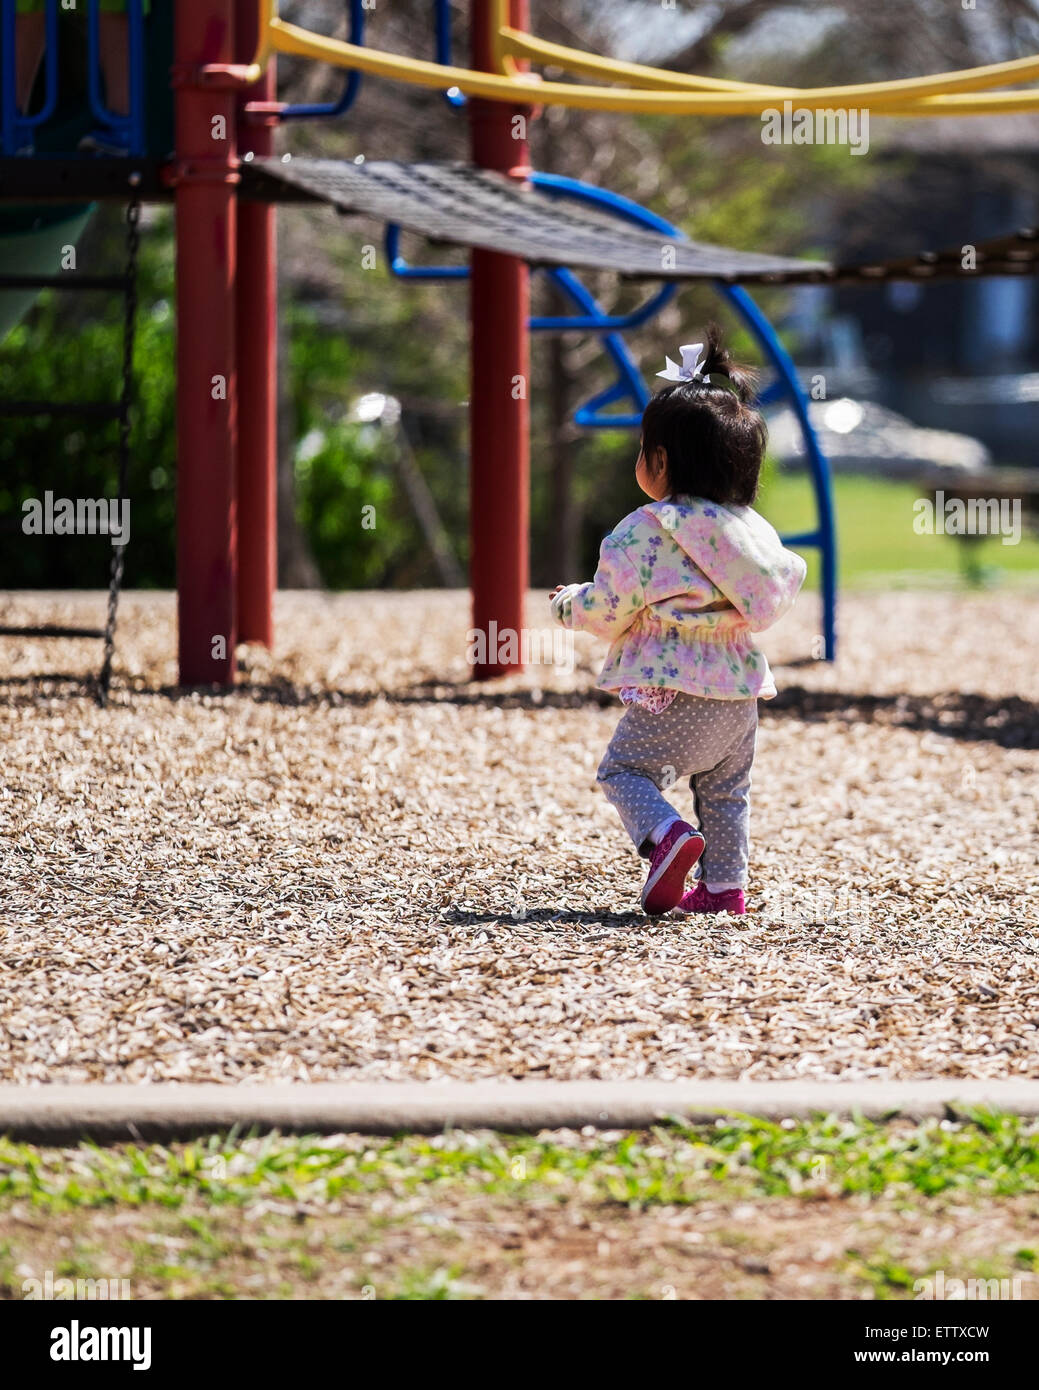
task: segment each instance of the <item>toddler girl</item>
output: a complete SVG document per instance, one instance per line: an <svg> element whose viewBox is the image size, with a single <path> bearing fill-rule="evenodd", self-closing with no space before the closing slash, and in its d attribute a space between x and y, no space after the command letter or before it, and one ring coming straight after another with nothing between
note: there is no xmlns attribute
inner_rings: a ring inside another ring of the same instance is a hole
<svg viewBox="0 0 1039 1390"><path fill-rule="evenodd" d="M790 608L805 578L805 561L782 545L773 527L752 509L766 440L764 420L751 406L753 374L733 364L712 324L705 343L681 347L681 366L667 359L667 384L645 408L635 481L651 501L626 517L603 542L592 582L559 587L550 595L553 614L564 626L606 637L612 642L598 684L617 693L627 707L598 770L597 779L650 869L641 899L645 912L745 912L749 835L749 792L757 723L757 699L776 696L769 664L750 636L771 626ZM699 830L679 817L660 790L688 777ZM701 873L694 890L685 891L686 877L702 855Z"/></svg>

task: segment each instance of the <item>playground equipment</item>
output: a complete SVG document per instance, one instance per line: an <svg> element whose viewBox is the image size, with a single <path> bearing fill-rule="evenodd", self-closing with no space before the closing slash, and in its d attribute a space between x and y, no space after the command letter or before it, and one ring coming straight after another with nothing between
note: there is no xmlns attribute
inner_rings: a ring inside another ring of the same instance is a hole
<svg viewBox="0 0 1039 1390"><path fill-rule="evenodd" d="M835 521L829 472L808 414L806 399L789 354L748 294L723 280L716 287L749 329L777 376L759 395L759 405L766 406L787 395L800 426L816 502L817 526L812 530L783 538L787 545L820 550L824 654L832 660L836 649L836 605L837 595ZM598 334L618 372L617 382L576 409L575 420L580 427L591 429L638 428L650 392L623 339L622 332L651 320L673 297L677 286L670 282L639 308L619 317L605 314L581 282L568 269L550 268L548 277L579 312L569 315L530 318L529 329L542 332L587 331ZM661 232L677 248L687 241L680 229L628 199L573 179L533 171L528 178L533 187L603 207L636 225ZM399 224L387 223L386 248L392 271L400 277L466 278L466 267L408 267L398 254ZM627 398L634 409L629 413L606 412L606 408Z"/></svg>
<svg viewBox="0 0 1039 1390"><path fill-rule="evenodd" d="M877 266L844 267L729 251L691 241L657 216L610 192L529 168L525 132L535 103L624 111L756 115L787 101L818 110L862 107L887 115L932 116L1029 110L1039 106L1039 91L999 91L1000 85L1039 78L1039 57L903 81L798 90L666 72L546 43L528 33L526 0L471 0L471 67L452 65L450 0L433 0L435 61L384 53L365 46L364 0L349 0L350 41L333 40L281 20L271 0L151 0L129 0L129 110L115 113L104 105L98 57L99 0L87 0L89 80L80 123L101 122L129 152L113 160L83 156L60 121L58 0L45 0L48 31L41 108L20 113L14 97L15 3L0 0L4 39L0 179L2 204L173 198L176 209L178 346L178 598L180 675L183 684L232 684L236 641L271 642L275 562L275 252L273 202L318 201L386 222L391 266L401 277L469 277L472 332L471 447L471 575L474 626L522 629L527 572L529 402L511 384L527 379L530 332L581 331L597 334L619 377L577 412L577 423L590 428L627 428L636 423L648 393L621 335L663 307L680 279L710 280L749 329L776 375L762 402L788 396L803 431L819 514L815 528L787 542L821 549L826 656L835 652L836 560L828 475L790 358L744 287L748 283L872 281L966 273L951 251ZM355 99L364 73L440 90L451 108L465 107L471 131L471 167L273 159L273 127L285 121L339 117ZM327 62L346 70L342 94L335 103L289 107L276 101L275 58L279 52ZM574 272L594 266L666 283L629 315L606 315ZM471 248L470 267L411 267L398 254L400 226ZM1029 231L979 249L976 273L1035 273L1036 233ZM549 274L575 312L530 319L529 264ZM542 62L621 86L540 81L528 68Z"/></svg>

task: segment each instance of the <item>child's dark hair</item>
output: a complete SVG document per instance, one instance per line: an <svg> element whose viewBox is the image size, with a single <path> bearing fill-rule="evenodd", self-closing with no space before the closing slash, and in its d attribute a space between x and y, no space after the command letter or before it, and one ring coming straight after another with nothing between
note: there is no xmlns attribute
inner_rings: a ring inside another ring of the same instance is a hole
<svg viewBox="0 0 1039 1390"><path fill-rule="evenodd" d="M750 505L755 499L768 433L763 418L751 405L757 375L749 368L733 363L727 349L722 346L720 329L713 323L708 326L700 370L704 378L718 374L727 379L724 385L698 379L668 384L649 401L642 418L642 443L648 460L658 448L665 451L669 495L691 495L723 505Z"/></svg>

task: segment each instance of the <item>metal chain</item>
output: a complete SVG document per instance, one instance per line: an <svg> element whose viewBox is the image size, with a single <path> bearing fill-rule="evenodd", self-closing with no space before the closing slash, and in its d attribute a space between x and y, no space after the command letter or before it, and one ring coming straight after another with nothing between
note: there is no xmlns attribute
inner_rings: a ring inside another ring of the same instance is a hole
<svg viewBox="0 0 1039 1390"><path fill-rule="evenodd" d="M137 261L139 242L140 203L135 196L128 205L126 215L127 226L122 376L122 387L119 403L118 494L121 510L129 504L128 485L131 437L131 409L133 394L133 365L137 302ZM103 707L107 702L112 668L117 611L124 570L125 542L113 547L111 565L103 660L98 682L98 702Z"/></svg>

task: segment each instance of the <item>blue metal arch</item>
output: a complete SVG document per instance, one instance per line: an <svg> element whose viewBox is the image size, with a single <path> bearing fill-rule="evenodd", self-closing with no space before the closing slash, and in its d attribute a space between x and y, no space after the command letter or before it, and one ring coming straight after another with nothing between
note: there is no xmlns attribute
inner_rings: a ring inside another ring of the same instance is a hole
<svg viewBox="0 0 1039 1390"><path fill-rule="evenodd" d="M651 397L641 374L619 332L602 330L601 325L608 321L606 316L601 316L599 330L604 348L618 370L617 382L585 403L575 411L575 423L584 428L638 428L644 408ZM569 327L575 322L593 321L598 307L594 297L569 269L557 268L547 271L550 278L587 316L562 317L563 325ZM637 407L637 413L602 415L602 409L626 397L633 400ZM544 323L532 318L531 327L543 327Z"/></svg>
<svg viewBox="0 0 1039 1390"><path fill-rule="evenodd" d="M775 331L754 300L742 287L718 284L717 288L750 330L777 372L777 380L773 385L787 395L800 425L816 501L817 524L814 530L783 538L785 543L795 548L813 547L820 550L824 654L829 662L836 657L837 557L835 513L830 470L808 413L808 399L797 375L794 364ZM759 395L759 403L768 403L766 397L777 398L770 391Z"/></svg>

